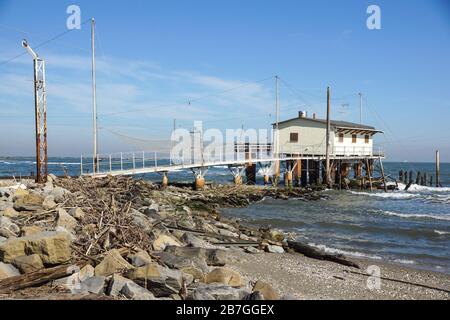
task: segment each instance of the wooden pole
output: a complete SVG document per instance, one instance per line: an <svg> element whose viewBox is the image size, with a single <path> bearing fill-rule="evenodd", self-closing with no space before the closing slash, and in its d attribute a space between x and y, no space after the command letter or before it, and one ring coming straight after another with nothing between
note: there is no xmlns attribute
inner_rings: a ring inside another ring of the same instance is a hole
<svg viewBox="0 0 450 320"><path fill-rule="evenodd" d="M371 171L370 164L368 159L366 159L366 166L367 174L369 181L370 190L374 189L373 188L371 173Z"/></svg>
<svg viewBox="0 0 450 320"><path fill-rule="evenodd" d="M383 163L381 158L380 156L379 160L381 171L383 181L384 189L385 192L388 192L388 188L387 187L385 175Z"/></svg>
<svg viewBox="0 0 450 320"><path fill-rule="evenodd" d="M440 152L438 149L436 152L436 187L440 188L439 187L441 186L440 181Z"/></svg>
<svg viewBox="0 0 450 320"><path fill-rule="evenodd" d="M330 105L330 87L327 87L327 117L326 138L326 178L328 187L331 188L332 186L330 170L330 135L331 125L330 112L331 114Z"/></svg>

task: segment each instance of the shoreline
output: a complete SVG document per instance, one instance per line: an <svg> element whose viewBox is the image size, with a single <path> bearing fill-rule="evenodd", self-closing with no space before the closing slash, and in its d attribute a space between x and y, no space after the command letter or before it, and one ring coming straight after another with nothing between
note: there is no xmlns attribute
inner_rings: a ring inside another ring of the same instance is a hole
<svg viewBox="0 0 450 320"><path fill-rule="evenodd" d="M277 298L288 299L449 299L449 293L408 284L381 280L387 286L379 291L369 291L365 285L367 265L379 265L382 270L381 276L407 282L416 282L438 288L450 288L450 275L414 269L404 266L393 265L382 260L363 259L351 257L348 261L362 265L360 270L333 262L314 259L293 252L288 240L289 235L274 229L264 229L259 226L246 226L235 217L224 217L220 210L227 207L232 208L245 207L269 197L280 199L301 198L306 201L313 201L327 197L315 191L303 191L269 187L227 186L212 186L201 191L171 186L166 188L144 181L125 178L85 179L60 179L53 177L54 183L47 183L44 188L29 182L29 191L20 191L18 195L9 197L4 204L10 203L16 208L23 195L31 193L40 195L51 208L41 213L40 209L35 209L38 217L36 221L26 218L26 225L20 225L31 212L20 212L10 220L22 228L39 225L50 231L60 224L62 213L69 222L64 225L74 237L72 263L81 264L96 270L114 252L123 259L123 264L133 263L133 257L145 251L147 261L168 274L178 273L191 278L186 293L175 291L170 295L151 286L139 290L145 290L144 297L153 296L176 299L218 299L217 295L236 298L256 290L253 283L262 280L271 291L275 290ZM231 278L239 279L239 290L222 278L224 286L219 289L206 280L218 269L212 264L192 267L200 257L188 255L189 269L178 261L189 247L199 247L219 255L225 248L228 258L218 265L222 272L238 271ZM50 294L62 298L61 293L55 293L55 284L48 283L35 290L27 289L2 298L37 298ZM128 235L118 234L115 226L134 226ZM100 277L105 285L114 281L113 272ZM109 291L101 291L100 295L91 299L109 298ZM137 279L127 273L120 273L142 285ZM106 231L101 231L104 223L111 225ZM99 230L90 235L88 230L93 228ZM331 256L345 262L345 257ZM79 210L84 211L83 216L77 216ZM130 299L137 296L125 296Z"/></svg>

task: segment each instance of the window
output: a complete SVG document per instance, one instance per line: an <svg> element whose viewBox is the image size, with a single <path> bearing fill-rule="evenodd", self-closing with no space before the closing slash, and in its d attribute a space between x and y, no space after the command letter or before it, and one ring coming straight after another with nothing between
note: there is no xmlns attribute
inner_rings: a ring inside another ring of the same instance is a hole
<svg viewBox="0 0 450 320"><path fill-rule="evenodd" d="M343 143L344 141L344 135L345 134L341 133L339 135L339 143Z"/></svg>
<svg viewBox="0 0 450 320"><path fill-rule="evenodd" d="M299 140L299 134L297 133L290 133L290 143L297 143Z"/></svg>
<svg viewBox="0 0 450 320"><path fill-rule="evenodd" d="M352 136L352 143L356 144L357 142L357 136L358 135L354 134Z"/></svg>
<svg viewBox="0 0 450 320"><path fill-rule="evenodd" d="M368 144L369 144L370 140L370 135L365 135L365 143Z"/></svg>

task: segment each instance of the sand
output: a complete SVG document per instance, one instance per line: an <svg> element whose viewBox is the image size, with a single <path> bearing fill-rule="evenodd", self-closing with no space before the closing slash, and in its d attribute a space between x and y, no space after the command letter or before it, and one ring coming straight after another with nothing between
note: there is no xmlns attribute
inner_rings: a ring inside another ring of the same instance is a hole
<svg viewBox="0 0 450 320"><path fill-rule="evenodd" d="M361 265L361 270L347 267L335 263L307 258L302 255L293 253L277 254L264 253L258 254L248 254L238 250L233 250L234 261L230 265L250 281L264 280L272 284L275 289L279 291L280 295L289 299L312 300L434 300L450 300L450 275L446 274L414 269L402 266L382 262L377 260L373 261L357 259L352 259ZM380 288L372 290L367 287L368 276L354 273L366 274L367 266L376 265L381 269L381 277L419 284L417 285L408 284L381 279ZM447 291L440 290L425 287L439 288Z"/></svg>

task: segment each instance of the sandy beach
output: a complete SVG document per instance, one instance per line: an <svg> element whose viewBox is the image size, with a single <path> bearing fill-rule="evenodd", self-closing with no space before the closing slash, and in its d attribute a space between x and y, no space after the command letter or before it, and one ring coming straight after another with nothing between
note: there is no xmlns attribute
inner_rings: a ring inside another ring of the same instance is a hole
<svg viewBox="0 0 450 320"><path fill-rule="evenodd" d="M435 300L450 299L450 275L446 274L414 269L399 265L389 264L376 260L351 259L361 265L361 270L347 267L331 262L311 259L299 254L272 254L268 253L254 254L248 254L238 250L233 250L234 261L230 265L251 281L262 279L268 282L283 296L287 299L314 300ZM381 277L418 284L416 285L381 279L381 290L371 290L367 288L368 277L364 275L367 268L372 265L378 265L381 270ZM444 289L446 292L437 289Z"/></svg>

